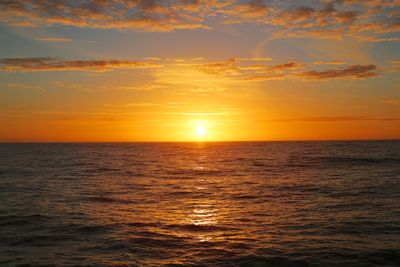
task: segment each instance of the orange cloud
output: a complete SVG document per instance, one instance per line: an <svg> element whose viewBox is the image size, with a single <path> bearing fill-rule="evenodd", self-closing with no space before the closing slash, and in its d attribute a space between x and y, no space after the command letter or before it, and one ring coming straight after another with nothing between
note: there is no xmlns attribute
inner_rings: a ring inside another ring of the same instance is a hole
<svg viewBox="0 0 400 267"><path fill-rule="evenodd" d="M284 21L291 20L289 21L293 22L297 23L311 18L316 10L313 8L306 6L301 6L294 9L286 11L282 13L281 22L284 23Z"/></svg>
<svg viewBox="0 0 400 267"><path fill-rule="evenodd" d="M400 72L400 60L394 60L390 61L390 62L392 66L393 71L396 72Z"/></svg>
<svg viewBox="0 0 400 267"><path fill-rule="evenodd" d="M228 59L228 60L221 62L202 64L197 64L194 66L205 72L209 74L227 74L238 73L239 69L239 68L237 64L238 61L235 59Z"/></svg>
<svg viewBox="0 0 400 267"><path fill-rule="evenodd" d="M315 71L315 70L302 73L300 76L305 79L317 80L336 79L341 79L345 78L356 79L368 78L373 77L379 75L375 72L372 71L376 69L376 65L353 65L346 68L333 70Z"/></svg>
<svg viewBox="0 0 400 267"><path fill-rule="evenodd" d="M336 122L357 121L400 121L400 118L394 117L379 117L357 116L335 116L333 117L314 117L294 118L282 119L272 120L268 120L265 122L274 123L281 123L300 122Z"/></svg>
<svg viewBox="0 0 400 267"><path fill-rule="evenodd" d="M112 0L108 1L98 0L91 0L73 1L61 0L54 2L29 0L19 1L0 1L0 21L13 25L28 27L63 25L79 27L116 29L130 29L140 31L172 31L182 29L211 29L207 22L209 18L218 23L252 23L264 25L274 38L300 37L315 38L341 38L348 36L367 41L399 41L394 34L400 33L400 24L398 18L399 0L324 0L314 1L312 5L299 5L299 1L291 0L285 1L247 0L167 0L163 1L151 0Z"/></svg>
<svg viewBox="0 0 400 267"><path fill-rule="evenodd" d="M260 18L267 15L270 10L270 8L261 0L251 0L247 2L249 3L242 4L236 3L238 4L230 5L229 8L223 9L218 9L217 12L223 14L237 18L241 18L241 19L250 21L257 18ZM230 22L228 17L226 22Z"/></svg>
<svg viewBox="0 0 400 267"><path fill-rule="evenodd" d="M121 0L103 1L99 0L85 1L72 1L62 0L55 2L28 0L23 1L0 1L0 20L13 25L25 27L47 26L52 25L65 25L79 27L133 29L147 31L169 31L177 29L191 29L202 28L207 29L208 27L200 22L203 20L198 16L188 16L191 12L189 7L196 5L186 0L173 1L173 3L150 0L135 0L131 1Z"/></svg>
<svg viewBox="0 0 400 267"><path fill-rule="evenodd" d="M334 60L330 61L315 61L314 64L319 65L341 65L346 64L345 62L338 60Z"/></svg>
<svg viewBox="0 0 400 267"><path fill-rule="evenodd" d="M39 57L35 58L6 58L0 59L0 71L7 71L31 72L46 71L73 71L100 72L111 71L115 69L135 69L140 68L149 69L165 67L180 68L192 68L210 75L216 75L238 81L261 81L283 79L318 80L341 79L360 79L371 78L377 76L375 65L348 65L338 69L318 70L309 69L313 66L318 65L345 65L346 63L338 61L334 61L305 63L295 61L281 64L272 65L266 64L267 60L264 58L233 58L223 61L212 62L203 59L164 59L135 61L126 59L112 60L67 60L59 58L47 57ZM122 88L115 86L123 90L149 90L149 88L126 87ZM59 87L66 87L63 84L55 83L53 84ZM154 85L153 83L152 87L159 87L160 84ZM396 60L392 65L396 66ZM197 62L202 60L202 64Z"/></svg>
<svg viewBox="0 0 400 267"><path fill-rule="evenodd" d="M73 40L69 38L57 37L38 37L36 38L35 39L35 40L49 42L69 42L73 41Z"/></svg>
<svg viewBox="0 0 400 267"><path fill-rule="evenodd" d="M352 23L356 20L359 13L358 11L344 11L342 12L337 12L335 16L335 19L340 23Z"/></svg>
<svg viewBox="0 0 400 267"><path fill-rule="evenodd" d="M259 81L276 80L289 79L312 80L348 79L362 79L375 77L379 74L375 72L376 66L374 65L349 65L339 69L317 70L304 70L314 65L345 65L346 63L339 61L335 61L315 62L311 64L307 64L295 61L282 64L273 65L261 64L257 61L253 64L249 64L250 60L229 59L229 60L220 62L200 64L194 64L195 67L209 74L226 76L235 79L245 81Z"/></svg>
<svg viewBox="0 0 400 267"><path fill-rule="evenodd" d="M387 99L385 100L384 100L380 102L381 104L390 105L400 105L400 99Z"/></svg>
<svg viewBox="0 0 400 267"><path fill-rule="evenodd" d="M58 58L48 57L37 57L35 58L6 58L0 59L0 70L5 71L19 71L24 72L47 71L92 71L96 72L109 71L115 69L147 68L160 67L160 64L152 62L142 62L130 60L66 60Z"/></svg>
<svg viewBox="0 0 400 267"><path fill-rule="evenodd" d="M289 69L293 69L302 67L302 64L301 64L297 62L288 62L288 63L277 65L270 67L270 70L276 71L280 71Z"/></svg>
<svg viewBox="0 0 400 267"><path fill-rule="evenodd" d="M6 85L8 86L6 87L10 88L21 89L25 89L39 91L46 91L46 89L40 86L26 84L16 83L10 83Z"/></svg>

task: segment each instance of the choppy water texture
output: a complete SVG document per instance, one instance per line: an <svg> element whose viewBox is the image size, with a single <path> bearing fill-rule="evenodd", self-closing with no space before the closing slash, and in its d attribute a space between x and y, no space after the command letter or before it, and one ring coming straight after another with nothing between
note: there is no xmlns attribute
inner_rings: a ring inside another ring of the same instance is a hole
<svg viewBox="0 0 400 267"><path fill-rule="evenodd" d="M128 144L0 144L0 265L80 265L103 266L115 265L144 266L175 265L207 266L400 266L400 141L380 142L276 142L196 144L192 143Z"/></svg>

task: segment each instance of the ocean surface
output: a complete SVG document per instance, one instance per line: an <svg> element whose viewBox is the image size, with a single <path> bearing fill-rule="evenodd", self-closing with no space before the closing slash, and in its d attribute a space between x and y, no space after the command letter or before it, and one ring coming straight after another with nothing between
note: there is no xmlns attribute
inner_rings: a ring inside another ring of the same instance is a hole
<svg viewBox="0 0 400 267"><path fill-rule="evenodd" d="M98 143L0 144L0 266L36 266L41 265L72 266L400 266L400 141L362 142L274 142L198 143Z"/></svg>

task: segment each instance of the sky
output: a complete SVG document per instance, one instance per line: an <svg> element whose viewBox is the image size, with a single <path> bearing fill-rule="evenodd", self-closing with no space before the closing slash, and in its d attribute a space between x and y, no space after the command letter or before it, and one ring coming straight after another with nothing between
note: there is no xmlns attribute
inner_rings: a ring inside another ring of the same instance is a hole
<svg viewBox="0 0 400 267"><path fill-rule="evenodd" d="M400 139L400 0L157 0L52 0L5 0L0 2L0 142L24 142L189 141L313 140Z"/></svg>

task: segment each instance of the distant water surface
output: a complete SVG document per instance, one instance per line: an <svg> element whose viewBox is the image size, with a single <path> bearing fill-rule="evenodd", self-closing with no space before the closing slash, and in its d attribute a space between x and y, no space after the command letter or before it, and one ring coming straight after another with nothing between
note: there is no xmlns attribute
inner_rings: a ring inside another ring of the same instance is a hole
<svg viewBox="0 0 400 267"><path fill-rule="evenodd" d="M210 143L85 143L63 144L0 144L0 266L30 265L151 266L374 266L400 266L400 141L364 142L266 142Z"/></svg>

